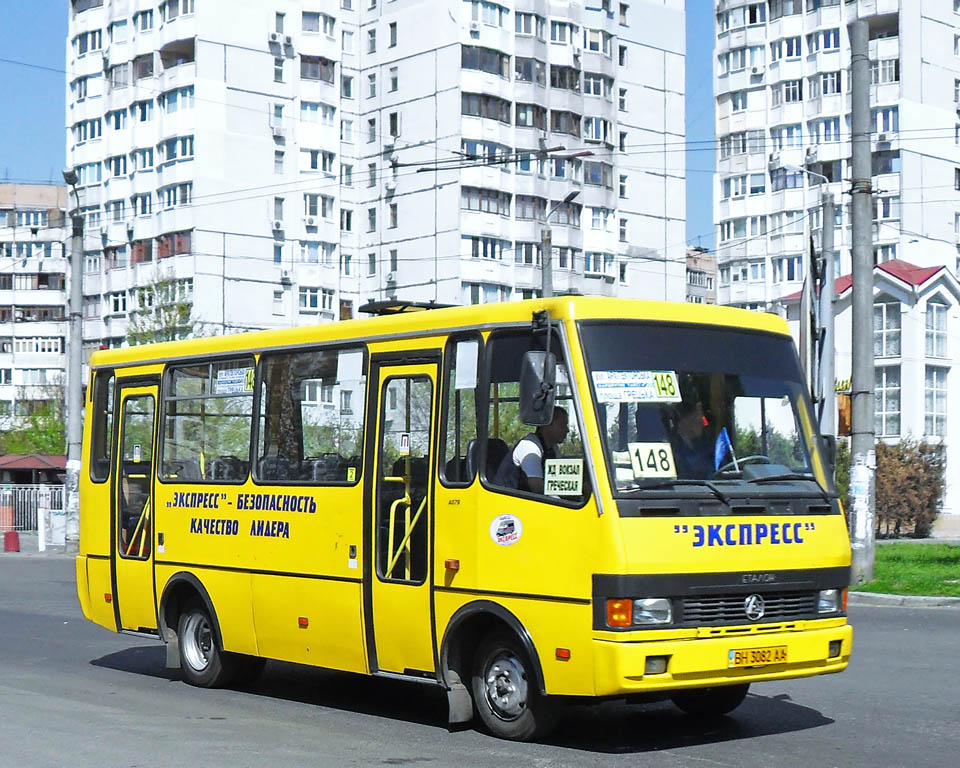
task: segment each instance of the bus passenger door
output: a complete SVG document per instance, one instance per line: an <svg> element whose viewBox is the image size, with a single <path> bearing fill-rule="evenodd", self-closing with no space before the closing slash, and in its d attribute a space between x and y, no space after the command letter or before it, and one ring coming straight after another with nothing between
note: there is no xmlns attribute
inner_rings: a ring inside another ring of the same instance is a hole
<svg viewBox="0 0 960 768"><path fill-rule="evenodd" d="M372 471L366 471L367 544L374 557L365 559L365 609L371 671L416 674L433 673L435 668L431 613L430 558L433 507L432 462L438 365L434 363L397 365L375 362L372 380L377 386L377 430L368 430L368 462L373 462Z"/></svg>
<svg viewBox="0 0 960 768"><path fill-rule="evenodd" d="M156 417L158 385L121 387L119 398L119 436L115 477L116 481L112 494L113 556L115 572L114 597L120 630L156 631L157 627L153 574L153 534L154 530L153 487L155 453Z"/></svg>

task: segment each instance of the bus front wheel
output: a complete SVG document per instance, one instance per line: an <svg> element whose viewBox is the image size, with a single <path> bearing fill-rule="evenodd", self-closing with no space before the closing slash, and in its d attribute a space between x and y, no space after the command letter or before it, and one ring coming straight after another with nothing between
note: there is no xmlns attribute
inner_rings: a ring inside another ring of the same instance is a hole
<svg viewBox="0 0 960 768"><path fill-rule="evenodd" d="M740 705L746 696L749 689L749 684L733 685L676 691L670 696L673 703L687 714L700 717L717 717L729 713Z"/></svg>
<svg viewBox="0 0 960 768"><path fill-rule="evenodd" d="M495 736L513 741L527 741L547 733L554 724L556 717L555 704L539 692L529 659L517 639L507 631L494 631L484 638L477 649L472 678L472 692L476 709L485 727Z"/></svg>
<svg viewBox="0 0 960 768"><path fill-rule="evenodd" d="M236 660L218 648L211 618L205 606L197 597L187 603L179 619L178 628L179 649L182 673L186 682L199 687L212 688L228 685L236 672Z"/></svg>

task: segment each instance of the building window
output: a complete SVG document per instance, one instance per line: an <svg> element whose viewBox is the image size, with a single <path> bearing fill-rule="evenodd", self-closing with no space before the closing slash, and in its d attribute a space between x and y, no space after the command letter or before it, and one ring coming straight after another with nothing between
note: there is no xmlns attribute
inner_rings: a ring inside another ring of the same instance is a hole
<svg viewBox="0 0 960 768"><path fill-rule="evenodd" d="M391 22L389 25L389 47L395 47L397 44L397 22Z"/></svg>
<svg viewBox="0 0 960 768"><path fill-rule="evenodd" d="M941 437L946 437L947 401L947 378L949 369L945 367L926 366L925 373L925 415L924 436Z"/></svg>
<svg viewBox="0 0 960 768"><path fill-rule="evenodd" d="M376 253L369 253L367 261L368 261L368 269L367 274L370 276L376 275L377 269L377 260Z"/></svg>
<svg viewBox="0 0 960 768"><path fill-rule="evenodd" d="M947 358L947 305L936 301L932 300L927 303L925 315L925 324L926 328L925 339L925 349L927 357L942 358Z"/></svg>
<svg viewBox="0 0 960 768"><path fill-rule="evenodd" d="M392 229L398 226L398 203L390 203L388 206L389 219L388 222L388 227Z"/></svg>
<svg viewBox="0 0 960 768"><path fill-rule="evenodd" d="M284 81L284 59L281 57L274 57L274 81L281 83Z"/></svg>
<svg viewBox="0 0 960 768"><path fill-rule="evenodd" d="M376 53L376 29L370 29L367 33L367 47L368 53Z"/></svg>
<svg viewBox="0 0 960 768"><path fill-rule="evenodd" d="M398 89L398 67L391 67L389 70L389 74L390 86L389 90L392 92L396 92Z"/></svg>
<svg viewBox="0 0 960 768"><path fill-rule="evenodd" d="M901 311L899 302L874 304L874 357L895 357L900 355L901 349Z"/></svg>
<svg viewBox="0 0 960 768"><path fill-rule="evenodd" d="M884 366L875 368L875 431L877 436L898 436L900 432L900 366Z"/></svg>

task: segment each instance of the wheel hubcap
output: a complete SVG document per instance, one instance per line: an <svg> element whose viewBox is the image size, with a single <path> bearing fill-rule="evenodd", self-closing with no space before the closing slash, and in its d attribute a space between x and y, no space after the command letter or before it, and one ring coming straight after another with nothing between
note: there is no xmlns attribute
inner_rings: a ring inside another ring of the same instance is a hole
<svg viewBox="0 0 960 768"><path fill-rule="evenodd" d="M188 617L185 627L185 636L182 640L185 659L195 671L204 671L208 665L213 642L211 628L205 617L195 612Z"/></svg>
<svg viewBox="0 0 960 768"><path fill-rule="evenodd" d="M522 715L526 707L528 689L525 669L517 657L508 653L504 653L494 658L485 675L485 691L487 700L494 714L504 720L514 720Z"/></svg>

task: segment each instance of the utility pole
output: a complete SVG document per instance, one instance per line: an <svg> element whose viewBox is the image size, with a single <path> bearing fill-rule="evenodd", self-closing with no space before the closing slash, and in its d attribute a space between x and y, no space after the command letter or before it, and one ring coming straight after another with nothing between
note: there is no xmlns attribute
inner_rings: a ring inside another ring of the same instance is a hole
<svg viewBox="0 0 960 768"><path fill-rule="evenodd" d="M853 227L852 386L852 407L850 487L851 507L849 513L852 554L852 584L856 585L872 579L874 571L875 524L875 472L876 464L874 422L874 365L872 340L873 306L872 193L871 120L869 98L870 69L869 54L869 30L867 21L857 20L850 24L852 104L852 220Z"/></svg>
<svg viewBox="0 0 960 768"><path fill-rule="evenodd" d="M552 214L562 205L567 205L580 194L579 189L569 193L564 200L553 205L546 214L544 221L544 228L541 234L541 298L549 298L554 296L553 285L552 260L552 233L549 221Z"/></svg>
<svg viewBox="0 0 960 768"><path fill-rule="evenodd" d="M79 549L79 480L81 461L81 410L83 405L81 381L82 369L82 266L84 221L80 214L79 199L76 188L77 178L76 170L68 169L63 172L64 181L72 187L76 203L71 219L72 229L70 265L69 335L68 340L66 409L67 413L67 433L65 547L66 553L76 553Z"/></svg>
<svg viewBox="0 0 960 768"><path fill-rule="evenodd" d="M819 363L820 407L820 430L823 435L836 435L835 349L834 320L835 285L834 252L835 202L831 191L825 187L822 194L822 235L821 250L823 265L821 270L822 282L819 300L820 328L821 327Z"/></svg>

